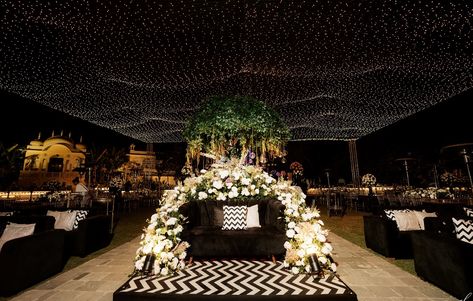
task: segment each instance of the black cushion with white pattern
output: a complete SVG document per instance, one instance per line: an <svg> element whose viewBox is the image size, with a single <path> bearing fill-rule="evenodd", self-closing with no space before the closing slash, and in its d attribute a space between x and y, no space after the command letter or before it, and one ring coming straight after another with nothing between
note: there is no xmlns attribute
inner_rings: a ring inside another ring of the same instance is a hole
<svg viewBox="0 0 473 301"><path fill-rule="evenodd" d="M387 218L393 221L395 221L395 217L394 213L397 212L408 212L412 211L409 209L393 210L385 209L387 210L384 210L385 214Z"/></svg>
<svg viewBox="0 0 473 301"><path fill-rule="evenodd" d="M459 239L463 241L468 243L473 244L473 221L471 220L460 219L452 218L452 219L455 229L457 239Z"/></svg>
<svg viewBox="0 0 473 301"><path fill-rule="evenodd" d="M229 206L225 205L223 208L223 218L224 216L222 230L242 230L247 228L247 206Z"/></svg>
<svg viewBox="0 0 473 301"><path fill-rule="evenodd" d="M74 211L76 212L76 216L75 221L73 227L73 229L77 229L79 224L79 221L86 219L89 211L87 210L69 210L69 212L73 212Z"/></svg>
<svg viewBox="0 0 473 301"><path fill-rule="evenodd" d="M468 217L473 217L473 209L471 208L465 207L463 208L465 212Z"/></svg>

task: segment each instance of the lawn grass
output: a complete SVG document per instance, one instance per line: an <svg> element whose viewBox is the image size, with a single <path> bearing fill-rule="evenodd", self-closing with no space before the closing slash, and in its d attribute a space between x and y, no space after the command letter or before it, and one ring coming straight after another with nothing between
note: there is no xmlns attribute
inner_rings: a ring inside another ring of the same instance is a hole
<svg viewBox="0 0 473 301"><path fill-rule="evenodd" d="M368 250L404 270L416 276L413 259L401 259L387 258L367 248L365 243L363 221L363 215L367 215L369 213L351 211L342 217L338 216L328 216L326 207L322 206L319 209L321 213L321 218L328 230L364 249Z"/></svg>

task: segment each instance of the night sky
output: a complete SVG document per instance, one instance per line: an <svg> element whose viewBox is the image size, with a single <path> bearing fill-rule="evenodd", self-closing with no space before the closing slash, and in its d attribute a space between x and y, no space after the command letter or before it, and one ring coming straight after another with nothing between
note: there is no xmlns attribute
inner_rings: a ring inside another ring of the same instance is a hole
<svg viewBox="0 0 473 301"><path fill-rule="evenodd" d="M470 89L440 104L362 138L357 142L360 170L361 175L368 172L375 174L379 181L387 183L398 182L404 175L402 164L394 159L408 156L416 159L408 163L412 164L413 181L422 184L415 174L428 178L434 163L451 162L459 168L464 168L464 164L459 154L460 149L440 152L442 147L452 144L473 142L472 120L473 108L473 90ZM58 133L62 130L67 134L72 130L72 138L77 142L82 134L86 146L93 144L100 147L115 146L127 148L131 143L135 143L139 149L145 149L145 143L133 139L73 117L39 104L35 102L1 90L3 116L0 120L0 142L8 147L14 144L26 145L41 132L43 140L50 136L53 129ZM306 177L320 179L321 183L325 182L324 174L325 168L330 170L332 183L336 183L340 177L349 181L351 177L348 148L348 143L343 141L300 141L289 143L288 148L289 155L286 165L293 161L300 161L306 169ZM155 149L161 158L172 156L183 163L185 144L156 144ZM437 166L441 170L443 166L441 164Z"/></svg>

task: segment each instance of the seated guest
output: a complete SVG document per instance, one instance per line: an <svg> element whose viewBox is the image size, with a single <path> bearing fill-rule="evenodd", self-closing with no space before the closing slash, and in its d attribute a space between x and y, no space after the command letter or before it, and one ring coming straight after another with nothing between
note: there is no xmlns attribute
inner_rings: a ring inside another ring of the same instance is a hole
<svg viewBox="0 0 473 301"><path fill-rule="evenodd" d="M81 194L84 196L86 195L89 189L88 189L86 185L81 182L80 181L78 177L77 177L73 179L73 192Z"/></svg>

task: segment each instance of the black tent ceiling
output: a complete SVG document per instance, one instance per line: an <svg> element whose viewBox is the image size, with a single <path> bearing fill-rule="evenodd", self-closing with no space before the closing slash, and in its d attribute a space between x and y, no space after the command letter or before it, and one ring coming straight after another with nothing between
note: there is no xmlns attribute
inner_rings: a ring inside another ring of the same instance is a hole
<svg viewBox="0 0 473 301"><path fill-rule="evenodd" d="M0 33L0 89L15 93L64 112L146 142L181 142L180 133L186 121L204 98L213 95L249 95L264 101L280 113L291 129L294 140L311 139L356 139L449 98L473 86L472 28L473 18L473 3L469 1L398 1L376 0L368 1L226 0L106 0L87 1L79 0L16 0L2 1Z"/></svg>

